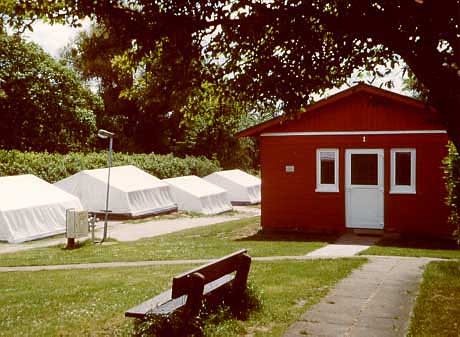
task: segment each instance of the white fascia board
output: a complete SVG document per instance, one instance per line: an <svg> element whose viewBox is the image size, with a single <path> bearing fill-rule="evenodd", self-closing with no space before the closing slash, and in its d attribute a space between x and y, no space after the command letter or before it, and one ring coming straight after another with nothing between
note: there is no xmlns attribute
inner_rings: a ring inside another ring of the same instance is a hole
<svg viewBox="0 0 460 337"><path fill-rule="evenodd" d="M270 137L296 136L329 136L352 135L393 135L416 134L445 134L448 132L445 130L389 130L387 131L384 130L380 131L336 131L314 132L280 132L266 133L262 133L261 136Z"/></svg>

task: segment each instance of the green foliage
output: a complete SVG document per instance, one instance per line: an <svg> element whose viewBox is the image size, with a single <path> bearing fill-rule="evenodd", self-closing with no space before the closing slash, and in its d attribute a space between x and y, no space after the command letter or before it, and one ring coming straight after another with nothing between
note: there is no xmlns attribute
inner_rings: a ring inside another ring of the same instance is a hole
<svg viewBox="0 0 460 337"><path fill-rule="evenodd" d="M148 315L145 321L139 321L135 323L134 330L132 334L133 337L202 337L202 329L201 322L195 317L186 317L182 312L169 316L164 316Z"/></svg>
<svg viewBox="0 0 460 337"><path fill-rule="evenodd" d="M133 39L132 33L124 27L110 22L99 22L89 32L81 32L73 44L68 46L64 56L68 63L76 69L85 80L96 80L99 85L99 92L105 103L105 111L97 117L99 126L115 131L121 141L123 151L136 152L149 152L166 153L173 150L174 144L182 139L183 131L179 126L183 116L181 109L191 92L200 85L204 74L201 58L200 49L192 45L190 39L186 40L164 39L157 41L152 40L150 49L144 53L139 53L139 42Z"/></svg>
<svg viewBox="0 0 460 337"><path fill-rule="evenodd" d="M97 16L99 20L114 26L137 44L136 53L144 55L154 48L155 42L163 40L186 42L176 45L180 49L186 50L193 41L193 47L206 45L206 56L223 61L217 76L232 76L239 91L243 91L257 96L276 97L291 105L303 105L309 93L343 83L356 68L378 72L375 66L388 61L394 65L399 61L395 55L400 55L426 87L430 89L430 96L436 96L433 75L444 81L458 83L458 48L455 48L459 34L458 0L444 0L443 6L436 6L433 1L409 1L401 3L390 0L383 0L378 2L321 0L292 2L280 0L266 2L201 0L189 2L153 1L142 0L132 1L94 2L81 6L79 1L63 0L45 4L40 0L37 5L26 0L17 1L12 23L24 27L34 14L52 21L71 21L88 15ZM438 71L446 75L440 77Z"/></svg>
<svg viewBox="0 0 460 337"><path fill-rule="evenodd" d="M189 96L186 103L181 109L183 116L180 126L184 134L182 142L176 143L175 152L212 156L219 160L223 168L228 169L238 168L247 170L254 168L258 158L258 148L255 140L247 138L239 139L234 136L240 130L262 121L267 115L255 111L256 107L254 103L248 103L241 96L232 94L221 87L205 82Z"/></svg>
<svg viewBox="0 0 460 337"><path fill-rule="evenodd" d="M97 125L101 128L116 132L119 143L123 144L123 151L132 152L138 150L133 139L133 130L130 129L130 117L136 115L137 109L134 102L119 97L121 92L132 84L133 80L132 76L123 76L116 71L112 65L111 61L113 57L131 46L130 39L110 32L103 24L93 24L89 31L84 30L79 33L74 40L67 45L61 54L62 61L77 72L82 79L93 85L97 84L98 93L104 103L104 109L97 116Z"/></svg>
<svg viewBox="0 0 460 337"><path fill-rule="evenodd" d="M442 0L442 7L432 0L418 1L409 0L401 1L388 0L372 1L345 0L287 1L283 0L261 1L200 0L194 1L150 1L146 0L128 1L83 1L71 0L41 1L17 0L10 16L10 24L23 28L38 16L54 22L74 22L79 18L90 16L117 29L134 44L133 58L139 60L157 48L157 44L165 41L173 47L173 53L184 55L203 50L205 61L216 66L211 71L217 79L231 83L233 90L245 94L254 101L268 99L279 100L291 111L298 110L312 99L312 94L344 83L357 68L379 74L378 66L389 63L393 68L401 59L408 65L422 85L428 90L429 100L439 110L453 142L460 147L460 75L458 39L460 32L459 0ZM189 60L185 56L180 62L179 74ZM174 97L169 90L167 97Z"/></svg>
<svg viewBox="0 0 460 337"><path fill-rule="evenodd" d="M448 148L448 153L447 157L443 160L444 168L444 172L445 184L448 194L446 198L446 204L449 206L450 210L448 221L458 227L453 234L456 238L459 245L460 245L460 157L456 148L453 143L449 143Z"/></svg>
<svg viewBox="0 0 460 337"><path fill-rule="evenodd" d="M10 36L0 33L0 149L10 149L63 152L87 149L91 146L95 138L96 124L95 116L102 108L102 102L86 88L72 71L55 60L35 44L23 42L19 36Z"/></svg>
<svg viewBox="0 0 460 337"><path fill-rule="evenodd" d="M107 167L107 152L81 153L77 152L64 154L60 154L44 152L22 152L15 150L8 151L4 150L0 150L0 176L16 175L23 174L33 174L47 181L52 183L85 169L91 169ZM136 166L161 179L178 176L189 175L205 176L220 169L219 163L215 160L210 160L204 157L199 157L187 156L183 158L176 157L171 154L164 155L154 154L133 154L119 153L115 152L113 155L113 166L130 165Z"/></svg>
<svg viewBox="0 0 460 337"><path fill-rule="evenodd" d="M195 337L210 336L217 327L227 321L234 320L247 320L250 314L261 310L263 301L263 297L260 291L257 290L253 284L248 284L248 287L241 297L235 297L229 287L224 290L222 297L218 302L205 300L202 305L201 309L196 317L189 317L183 311L179 311L168 316L149 315L145 321L139 321L135 326L133 333L133 337L147 337L151 336L160 337Z"/></svg>
<svg viewBox="0 0 460 337"><path fill-rule="evenodd" d="M66 61L77 70L85 80L98 80L100 93L105 103L105 112L98 117L98 125L116 132L122 146L122 151L147 152L153 151L163 153L170 151L183 155L203 155L218 159L224 168L253 168L257 158L257 149L252 139L235 139L234 134L243 128L252 125L257 121L248 117L255 114L253 106L224 90L225 82L218 85L211 80L212 65L206 64L198 48L193 44L191 39L178 40L165 38L157 41L151 41L152 45L145 53L139 53L140 46L138 41L131 42L132 34L109 22L95 24L89 32L82 32L77 38L74 45L69 45L64 55Z"/></svg>
<svg viewBox="0 0 460 337"><path fill-rule="evenodd" d="M407 76L403 81L403 89L407 92L413 97L417 99L426 102L430 101L429 100L429 90L427 90L420 81L416 78L414 73L409 69L407 69Z"/></svg>

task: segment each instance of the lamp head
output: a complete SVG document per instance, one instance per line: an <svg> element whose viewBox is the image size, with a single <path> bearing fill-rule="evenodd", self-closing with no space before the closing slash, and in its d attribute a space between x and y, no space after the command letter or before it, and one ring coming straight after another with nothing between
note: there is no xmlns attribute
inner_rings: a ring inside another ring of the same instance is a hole
<svg viewBox="0 0 460 337"><path fill-rule="evenodd" d="M109 131L103 129L99 129L98 132L98 137L103 139L112 138L113 138L115 134L113 132L109 132Z"/></svg>

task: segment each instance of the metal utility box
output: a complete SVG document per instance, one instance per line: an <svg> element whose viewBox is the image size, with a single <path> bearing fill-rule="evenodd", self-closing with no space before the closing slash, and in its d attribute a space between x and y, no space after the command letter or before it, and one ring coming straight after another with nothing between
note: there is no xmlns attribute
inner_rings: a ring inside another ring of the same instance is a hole
<svg viewBox="0 0 460 337"><path fill-rule="evenodd" d="M74 239L88 236L88 211L84 210L66 209L66 237L69 238Z"/></svg>

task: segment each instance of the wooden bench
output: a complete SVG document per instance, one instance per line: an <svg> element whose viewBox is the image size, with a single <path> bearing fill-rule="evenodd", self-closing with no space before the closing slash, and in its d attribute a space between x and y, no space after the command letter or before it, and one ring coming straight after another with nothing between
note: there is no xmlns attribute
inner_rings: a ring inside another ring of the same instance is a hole
<svg viewBox="0 0 460 337"><path fill-rule="evenodd" d="M125 317L132 317L140 319L145 319L147 315L169 315L179 309L183 309L187 315L194 315L198 313L204 299L213 296L220 296L219 291L229 286L233 296L242 296L246 288L248 275L251 261L251 257L247 254L247 250L243 249L194 269L174 277L172 283L172 288L132 308L125 312Z"/></svg>

